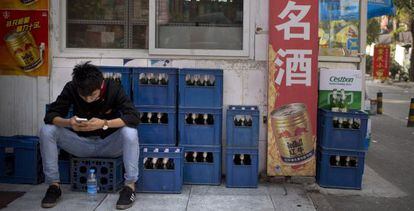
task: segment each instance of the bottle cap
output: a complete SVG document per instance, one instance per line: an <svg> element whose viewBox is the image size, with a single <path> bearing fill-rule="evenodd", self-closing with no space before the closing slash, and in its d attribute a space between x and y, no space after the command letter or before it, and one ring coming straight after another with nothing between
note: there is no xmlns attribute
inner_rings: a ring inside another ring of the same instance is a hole
<svg viewBox="0 0 414 211"><path fill-rule="evenodd" d="M91 173L95 173L95 169L90 169L89 172Z"/></svg>

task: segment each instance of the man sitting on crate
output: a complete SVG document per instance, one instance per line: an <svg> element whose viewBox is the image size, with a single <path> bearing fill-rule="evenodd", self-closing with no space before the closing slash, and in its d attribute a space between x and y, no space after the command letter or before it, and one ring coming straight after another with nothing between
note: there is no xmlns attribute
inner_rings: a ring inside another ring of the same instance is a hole
<svg viewBox="0 0 414 211"><path fill-rule="evenodd" d="M45 125L41 128L39 137L44 171L46 182L50 185L42 201L42 207L49 208L55 206L61 195L59 171L58 166L58 146L71 154L80 157L117 157L122 155L125 169L125 185L121 191L116 205L116 209L126 209L132 206L135 199L135 184L138 174L138 166L139 148L137 126L139 122L139 114L134 107L131 101L119 84L112 80L103 79L103 75L97 67L87 62L75 66L72 75L72 80L66 84L56 101L51 104L44 118ZM68 119L66 117L72 104L74 116Z"/></svg>

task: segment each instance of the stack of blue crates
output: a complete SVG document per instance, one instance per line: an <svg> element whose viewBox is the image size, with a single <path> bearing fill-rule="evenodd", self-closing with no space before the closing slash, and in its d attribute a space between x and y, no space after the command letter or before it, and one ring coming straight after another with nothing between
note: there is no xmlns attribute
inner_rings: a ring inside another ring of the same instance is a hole
<svg viewBox="0 0 414 211"><path fill-rule="evenodd" d="M364 166L365 155L367 150L366 138L368 115L362 111L352 110L348 112L335 112L325 109L319 109L318 116L318 140L317 163L317 171L316 178L318 183L321 187L351 189L361 189Z"/></svg>
<svg viewBox="0 0 414 211"><path fill-rule="evenodd" d="M38 138L34 136L14 136L6 137L2 136L4 137L0 137L0 182L3 183L34 184L38 184L44 181L44 177L42 167L39 142Z"/></svg>
<svg viewBox="0 0 414 211"><path fill-rule="evenodd" d="M133 94L133 102L140 114L141 122L138 127L140 144L158 145L165 146L176 146L177 138L176 132L177 128L177 68L133 68L132 72Z"/></svg>
<svg viewBox="0 0 414 211"><path fill-rule="evenodd" d="M7 136L9 137L1 136L0 139L0 183L34 184L38 184L44 182L44 176L42 166L42 160L40 152L39 138L36 136L28 136L19 135L15 136ZM69 154L59 149L59 159L58 163L61 183L68 184L70 181Z"/></svg>
<svg viewBox="0 0 414 211"><path fill-rule="evenodd" d="M179 143L184 149L184 184L194 184L217 185L221 184L221 147L222 125L223 87L223 71L220 69L189 69L185 68L179 70L179 85L178 89L179 93L178 108L178 123Z"/></svg>
<svg viewBox="0 0 414 211"><path fill-rule="evenodd" d="M163 146L146 145L141 148L139 163L139 171L140 175L136 186L137 191L141 192L162 193L181 193L182 186L183 180L183 149L180 147L161 147Z"/></svg>
<svg viewBox="0 0 414 211"><path fill-rule="evenodd" d="M260 113L257 106L250 106L230 105L227 110L226 121L226 187L243 188L241 187L250 188L255 188L258 184L258 158L259 122L259 117Z"/></svg>

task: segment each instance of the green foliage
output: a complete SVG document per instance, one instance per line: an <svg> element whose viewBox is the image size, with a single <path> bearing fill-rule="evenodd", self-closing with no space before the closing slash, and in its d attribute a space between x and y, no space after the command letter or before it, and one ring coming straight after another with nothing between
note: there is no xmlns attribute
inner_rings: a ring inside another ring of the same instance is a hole
<svg viewBox="0 0 414 211"><path fill-rule="evenodd" d="M373 57L369 55L366 55L366 74L368 74L372 75L373 68L372 61Z"/></svg>
<svg viewBox="0 0 414 211"><path fill-rule="evenodd" d="M376 42L379 36L380 32L380 24L378 18L372 18L368 20L367 33L367 45L371 45L371 44Z"/></svg>
<svg viewBox="0 0 414 211"><path fill-rule="evenodd" d="M401 74L403 67L397 63L393 58L391 64L390 68L390 72L392 77L394 78L396 74L400 71Z"/></svg>

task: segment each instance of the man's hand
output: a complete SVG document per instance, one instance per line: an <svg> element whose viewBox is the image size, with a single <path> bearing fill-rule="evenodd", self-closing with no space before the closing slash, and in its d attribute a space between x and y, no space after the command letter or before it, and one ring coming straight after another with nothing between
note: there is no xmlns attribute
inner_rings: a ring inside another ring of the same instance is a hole
<svg viewBox="0 0 414 211"><path fill-rule="evenodd" d="M76 121L77 116L72 116L74 117L70 118L70 127L75 131L86 131L88 130L84 130L86 129L88 125L87 126L87 122L80 122Z"/></svg>
<svg viewBox="0 0 414 211"><path fill-rule="evenodd" d="M89 130L87 131L94 131L92 130L102 129L104 125L105 121L101 119L97 118L94 118L90 119L87 123L88 126L87 126Z"/></svg>

